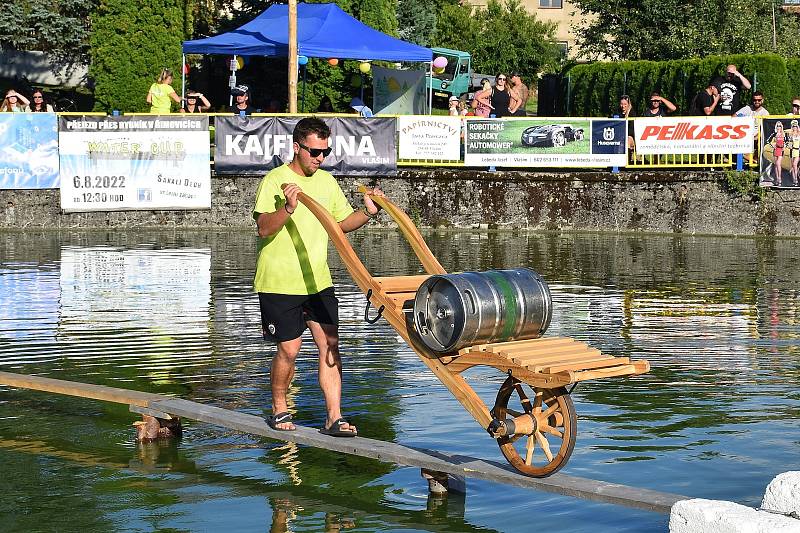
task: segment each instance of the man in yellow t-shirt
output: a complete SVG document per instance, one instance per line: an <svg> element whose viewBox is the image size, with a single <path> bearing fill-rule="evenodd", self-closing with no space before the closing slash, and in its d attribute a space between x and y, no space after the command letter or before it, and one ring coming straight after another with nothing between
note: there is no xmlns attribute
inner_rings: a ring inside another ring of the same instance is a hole
<svg viewBox="0 0 800 533"><path fill-rule="evenodd" d="M259 296L264 338L277 343L277 350L271 365L272 415L266 420L272 429L289 432L295 429L285 397L294 374L295 362L301 346L301 334L308 328L319 351L319 382L326 401L327 419L320 432L337 437L352 437L357 435L356 427L347 422L341 412L341 361L338 345L338 306L327 261L328 235L316 217L297 200L301 191L327 208L344 232L356 230L365 224L378 213L379 207L365 193L363 210L354 211L333 176L319 167L331 150L328 144L330 129L322 120L312 117L300 120L293 131L293 161L269 172L258 187L253 215L258 227L259 243L254 288ZM381 190L376 188L369 193L383 197Z"/></svg>

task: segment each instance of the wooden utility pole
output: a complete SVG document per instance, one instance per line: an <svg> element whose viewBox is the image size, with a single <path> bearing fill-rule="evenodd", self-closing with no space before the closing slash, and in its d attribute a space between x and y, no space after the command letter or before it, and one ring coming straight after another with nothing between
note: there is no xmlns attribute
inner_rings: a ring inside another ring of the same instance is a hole
<svg viewBox="0 0 800 533"><path fill-rule="evenodd" d="M297 34L297 0L289 0L288 7L288 21L289 25L288 36L288 93L289 113L297 113L297 94L298 72L298 57Z"/></svg>

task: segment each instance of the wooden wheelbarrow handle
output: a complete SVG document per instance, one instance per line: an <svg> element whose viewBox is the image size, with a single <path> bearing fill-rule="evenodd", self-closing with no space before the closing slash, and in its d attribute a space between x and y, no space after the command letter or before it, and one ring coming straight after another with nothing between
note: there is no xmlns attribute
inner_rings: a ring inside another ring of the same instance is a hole
<svg viewBox="0 0 800 533"><path fill-rule="evenodd" d="M399 228L420 261L423 267L428 274L446 274L446 271L432 253L420 233L417 227L404 211L398 207L386 197L370 195L371 199L385 211L389 214L392 219L397 223ZM357 189L360 194L369 194L370 189L363 185L358 185Z"/></svg>

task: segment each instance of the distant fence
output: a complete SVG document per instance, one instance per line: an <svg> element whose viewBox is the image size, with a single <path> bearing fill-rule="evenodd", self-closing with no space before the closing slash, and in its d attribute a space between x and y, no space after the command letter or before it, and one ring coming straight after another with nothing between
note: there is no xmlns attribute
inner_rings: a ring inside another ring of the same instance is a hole
<svg viewBox="0 0 800 533"><path fill-rule="evenodd" d="M797 187L800 180L800 127L797 116L737 117L674 117L619 119L568 117L523 117L495 118L436 116L394 116L363 118L352 115L333 114L320 116L332 126L331 153L325 160L326 168L339 175L368 174L392 175L400 167L445 167L543 169L580 168L618 171L622 169L759 169L763 186ZM292 129L301 115L273 114L240 115L228 114L137 114L116 116L88 113L0 113L0 189L64 188L66 179L71 190L61 196L66 205L81 209L93 202L92 208L195 208L209 204L210 167L217 174L261 174L293 158ZM177 182L192 183L191 190L179 190ZM108 181L111 191L98 189Z"/></svg>

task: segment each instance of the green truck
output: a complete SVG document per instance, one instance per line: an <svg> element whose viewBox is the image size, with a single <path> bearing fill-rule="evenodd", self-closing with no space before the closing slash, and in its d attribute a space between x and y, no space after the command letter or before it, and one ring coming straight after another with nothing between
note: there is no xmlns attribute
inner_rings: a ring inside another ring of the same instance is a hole
<svg viewBox="0 0 800 533"><path fill-rule="evenodd" d="M486 78L493 83L495 77L472 72L471 55L467 52L443 48L431 48L434 58L441 56L447 58L447 65L442 73L427 74L427 87L433 90L434 95L447 98L453 95L459 97L467 93L473 92L480 87L480 79Z"/></svg>

